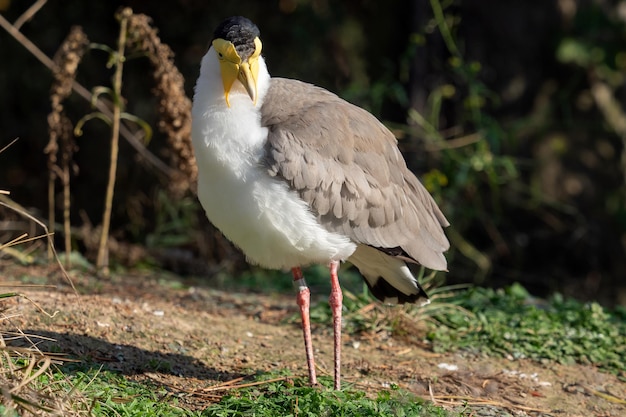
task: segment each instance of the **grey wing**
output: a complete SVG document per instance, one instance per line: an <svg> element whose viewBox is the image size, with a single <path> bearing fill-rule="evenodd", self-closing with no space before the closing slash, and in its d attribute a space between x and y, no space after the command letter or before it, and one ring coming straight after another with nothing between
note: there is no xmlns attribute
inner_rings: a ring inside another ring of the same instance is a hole
<svg viewBox="0 0 626 417"><path fill-rule="evenodd" d="M346 235L355 242L375 247L389 254L417 262L431 269L446 270L446 261L443 254L450 246L442 228L449 224L428 192L406 166L394 136L374 116L326 91L294 80L273 79L262 109L262 122L269 130L265 159L270 175L283 177L310 206L320 221L328 230Z"/></svg>

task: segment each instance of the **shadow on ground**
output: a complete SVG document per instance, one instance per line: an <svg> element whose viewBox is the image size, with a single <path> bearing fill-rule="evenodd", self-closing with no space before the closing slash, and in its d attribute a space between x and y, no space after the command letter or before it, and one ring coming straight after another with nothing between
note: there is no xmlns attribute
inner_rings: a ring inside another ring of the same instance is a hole
<svg viewBox="0 0 626 417"><path fill-rule="evenodd" d="M32 341L42 352L51 352L64 355L65 359L80 361L81 367L98 368L102 367L108 370L120 372L127 375L134 375L149 372L157 372L163 374L169 374L185 378L193 378L201 380L213 380L223 381L245 376L245 374L220 371L203 363L196 358L185 353L185 349L177 345L174 341L167 347L169 351L179 349L179 353L153 351L142 349L132 345L113 343L99 338L83 335L45 331L38 329L25 329L24 333L29 335L29 340L21 338L13 342L9 346L30 347Z"/></svg>

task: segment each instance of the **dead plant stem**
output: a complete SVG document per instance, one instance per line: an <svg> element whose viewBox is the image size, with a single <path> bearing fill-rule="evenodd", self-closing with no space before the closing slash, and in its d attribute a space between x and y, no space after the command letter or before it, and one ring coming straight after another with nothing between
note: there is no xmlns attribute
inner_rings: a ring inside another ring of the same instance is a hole
<svg viewBox="0 0 626 417"><path fill-rule="evenodd" d="M56 219L55 214L55 187L56 175L53 170L50 170L50 174L48 178L48 221L50 233L54 235L55 229L55 223ZM51 245L47 245L47 251L48 261L53 261L53 253Z"/></svg>
<svg viewBox="0 0 626 417"><path fill-rule="evenodd" d="M116 175L119 146L119 136L122 107L123 106L121 92L123 67L125 56L125 51L128 19L131 13L129 8L124 8L119 15L120 21L120 31L118 41L118 48L115 59L115 71L113 79L113 106L110 161L108 184L106 192L101 234L100 239L97 260L97 267L101 273L108 276L108 239Z"/></svg>
<svg viewBox="0 0 626 417"><path fill-rule="evenodd" d="M71 268L71 228L70 209L71 205L70 184L70 161L63 161L63 217L64 233L65 255L66 253L65 262L66 268Z"/></svg>
<svg viewBox="0 0 626 417"><path fill-rule="evenodd" d="M23 24L29 21L47 2L47 0L38 0L30 6L13 24L14 27L19 30Z"/></svg>

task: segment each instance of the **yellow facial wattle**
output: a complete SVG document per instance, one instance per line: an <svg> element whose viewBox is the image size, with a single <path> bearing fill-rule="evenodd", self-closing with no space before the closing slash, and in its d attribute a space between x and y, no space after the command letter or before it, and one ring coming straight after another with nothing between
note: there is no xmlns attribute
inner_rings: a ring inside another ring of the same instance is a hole
<svg viewBox="0 0 626 417"><path fill-rule="evenodd" d="M255 37L255 52L249 57L247 61L243 62L232 42L221 39L215 39L212 44L214 48L219 60L226 104L230 108L229 95L235 80L238 80L243 86L255 105L257 100L257 86L259 67L259 59L262 47L261 41Z"/></svg>

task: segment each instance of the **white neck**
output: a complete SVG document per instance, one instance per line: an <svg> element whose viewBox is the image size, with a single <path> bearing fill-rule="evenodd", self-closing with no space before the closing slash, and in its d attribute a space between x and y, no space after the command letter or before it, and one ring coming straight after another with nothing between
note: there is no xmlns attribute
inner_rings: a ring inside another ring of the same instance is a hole
<svg viewBox="0 0 626 417"><path fill-rule="evenodd" d="M229 94L230 108L226 105L220 67L215 50L212 46L202 60L199 79L196 84L192 111L193 118L192 135L196 158L204 158L206 163L220 163L229 165L237 171L242 172L236 167L256 163L260 157L262 149L267 137L267 129L261 126L261 120L260 109L270 84L270 76L263 58L259 56L259 70L257 84L257 104L253 103L242 84L238 81L234 82Z"/></svg>

